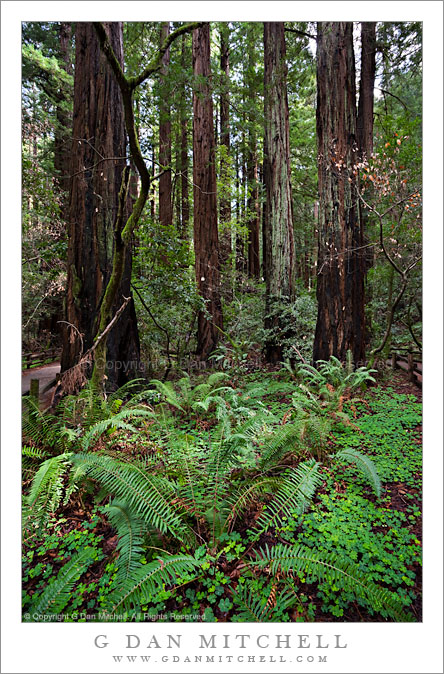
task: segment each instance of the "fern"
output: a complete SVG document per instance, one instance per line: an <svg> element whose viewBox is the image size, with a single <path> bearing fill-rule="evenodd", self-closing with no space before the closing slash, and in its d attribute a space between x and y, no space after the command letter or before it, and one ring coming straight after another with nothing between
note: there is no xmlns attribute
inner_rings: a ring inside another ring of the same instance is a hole
<svg viewBox="0 0 444 674"><path fill-rule="evenodd" d="M152 418L154 415L150 409L144 408L128 408L122 410L114 416L100 421L90 428L88 432L84 436L81 443L81 446L84 451L88 450L93 440L97 439L101 435L108 430L129 430L133 432L137 432L137 429L133 425L128 423L125 419L135 419Z"/></svg>
<svg viewBox="0 0 444 674"><path fill-rule="evenodd" d="M119 552L118 565L118 570L116 578L117 583L124 582L133 575L139 565L143 550L142 544L146 526L143 520L133 515L125 503L117 501L113 501L106 509L110 522L117 532L118 538L118 543L117 548Z"/></svg>
<svg viewBox="0 0 444 674"><path fill-rule="evenodd" d="M371 459L353 448L344 448L335 454L335 459L346 462L353 462L368 481L374 490L377 497L380 498L381 492L381 482L376 469L375 465Z"/></svg>
<svg viewBox="0 0 444 674"><path fill-rule="evenodd" d="M33 478L39 467L39 463L48 456L48 452L40 448L28 445L24 445L22 448L22 469L23 475L29 478Z"/></svg>
<svg viewBox="0 0 444 674"><path fill-rule="evenodd" d="M268 597L259 595L257 597L257 591L253 591L249 585L238 583L236 589L232 590L233 601L241 608L236 613L236 621L249 622L280 622L282 619L282 612L289 608L296 603L297 597L291 589L280 593L276 606L272 600L273 587L271 589Z"/></svg>
<svg viewBox="0 0 444 674"><path fill-rule="evenodd" d="M101 456L93 454L78 454L72 457L75 465L81 465L86 474L99 482L107 491L118 499L127 503L129 508L146 522L158 529L163 533L169 532L179 539L183 541L189 538L191 532L183 520L183 511L173 502L176 491L175 483L156 475L151 475L141 470L137 465L124 463L107 456Z"/></svg>
<svg viewBox="0 0 444 674"><path fill-rule="evenodd" d="M283 479L279 488L273 499L259 519L255 530L257 535L272 527L280 524L284 516L289 517L295 514L301 514L306 511L316 490L321 483L321 478L319 474L319 464L312 459L299 465L297 469L291 469Z"/></svg>
<svg viewBox="0 0 444 674"><path fill-rule="evenodd" d="M175 555L156 560L148 564L141 566L117 589L108 596L107 603L107 610L112 614L126 610L130 610L133 606L139 606L150 602L154 594L165 587L173 584L181 577L186 576L189 582L198 575L199 563L195 558L189 555Z"/></svg>
<svg viewBox="0 0 444 674"><path fill-rule="evenodd" d="M70 466L72 454L67 453L50 458L43 462L35 476L28 496L26 502L30 508L31 518L32 522L42 527L56 511L62 502L64 491L63 479Z"/></svg>
<svg viewBox="0 0 444 674"><path fill-rule="evenodd" d="M402 602L397 595L386 590L367 580L364 574L354 565L338 559L332 554L322 555L302 546L292 546L277 544L271 548L267 546L255 552L257 558L251 565L267 570L271 576L289 575L291 576L300 574L307 577L305 582L326 582L337 585L346 591L352 592L377 611L384 609L397 621L411 621L412 617L405 613Z"/></svg>
<svg viewBox="0 0 444 674"><path fill-rule="evenodd" d="M289 452L295 452L295 450L300 449L301 439L301 429L299 425L295 424L286 424L279 427L272 437L265 445L262 451L262 455L260 460L260 464L263 469L275 465L282 456Z"/></svg>
<svg viewBox="0 0 444 674"><path fill-rule="evenodd" d="M72 591L75 584L88 567L94 560L93 556L94 552L94 548L86 548L80 552L77 553L62 567L55 580L49 583L39 596L34 597L31 605L27 612L31 617L35 617L33 621L39 622L40 616L43 621L47 621L49 615L54 617L64 609L72 597Z"/></svg>

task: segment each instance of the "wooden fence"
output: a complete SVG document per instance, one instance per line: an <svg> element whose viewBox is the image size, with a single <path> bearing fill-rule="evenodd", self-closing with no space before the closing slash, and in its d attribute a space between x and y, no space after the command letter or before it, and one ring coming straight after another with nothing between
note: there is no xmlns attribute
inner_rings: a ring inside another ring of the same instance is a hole
<svg viewBox="0 0 444 674"><path fill-rule="evenodd" d="M404 370L408 375L410 381L422 387L422 352L411 352L398 350L391 353L388 363L394 369L398 368Z"/></svg>
<svg viewBox="0 0 444 674"><path fill-rule="evenodd" d="M29 369L31 366L44 364L47 362L52 362L58 358L60 354L58 349L53 348L43 352L35 353L31 353L23 354L22 361L25 365L25 369Z"/></svg>

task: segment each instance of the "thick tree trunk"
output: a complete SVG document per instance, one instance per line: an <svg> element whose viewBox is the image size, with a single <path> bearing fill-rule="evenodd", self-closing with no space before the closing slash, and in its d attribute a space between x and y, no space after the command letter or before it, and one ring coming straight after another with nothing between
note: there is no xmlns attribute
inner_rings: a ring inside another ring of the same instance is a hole
<svg viewBox="0 0 444 674"><path fill-rule="evenodd" d="M363 252L363 235L360 223L353 167L357 162L355 67L353 47L353 24L349 22L319 22L317 34L317 113L319 205L319 243L317 292L318 312L313 355L314 360L327 359L332 355L345 361L347 351L351 350L355 363L363 361L365 355L364 288L365 266Z"/></svg>
<svg viewBox="0 0 444 674"><path fill-rule="evenodd" d="M68 270L66 308L66 320L77 328L83 338L83 352L90 348L97 332L100 307L111 272L114 241L114 225L117 213L118 198L126 154L123 109L119 88L105 58L101 53L95 31L91 23L78 23L76 30L76 62L75 69L71 185L68 228ZM131 301L107 338L108 383L114 388L137 373L140 350L134 306ZM71 368L81 356L81 342L75 330L68 326L65 331L62 358L62 371ZM119 61L123 64L123 46L122 23L115 22L104 25ZM130 296L131 256L129 250L126 256L123 278L118 290L114 312L122 305L123 297Z"/></svg>
<svg viewBox="0 0 444 674"><path fill-rule="evenodd" d="M172 158L171 145L171 111L169 101L169 96L165 92L165 78L168 71L170 60L170 49L167 49L162 59L161 76L159 80L159 89L160 93L159 106L160 119L159 128L159 162L162 167L170 167ZM169 227L172 223L172 188L171 171L169 170L161 175L159 179L159 219L162 226ZM160 35L160 43L161 45L169 34L170 30L169 21L162 24Z"/></svg>
<svg viewBox="0 0 444 674"><path fill-rule="evenodd" d="M223 268L230 256L232 251L231 240L231 229L229 224L231 220L231 205L229 176L230 154L230 128L229 105L229 31L228 24L222 23L220 26L220 57L221 79L220 110L220 144L225 149L221 155L220 168L220 177L223 183L223 189L219 202L221 231L220 240L220 260L221 268Z"/></svg>
<svg viewBox="0 0 444 674"><path fill-rule="evenodd" d="M218 328L223 328L220 291L219 249L218 238L215 158L215 151L212 103L210 85L210 35L209 24L205 22L203 26L193 31L193 69L195 80L195 91L193 97L193 146L194 224L195 269L198 289L206 304L206 310L210 315L210 319L203 310L198 313L197 354L203 362L207 359L216 346L219 336Z"/></svg>
<svg viewBox="0 0 444 674"><path fill-rule="evenodd" d="M248 244L248 276L259 280L260 272L259 245L260 221L260 213L258 179L257 138L254 120L251 120L249 129L248 146L247 171L248 195L247 207L248 215L248 229L249 233ZM255 85L255 70L256 56L254 46L254 36L252 33L250 24L248 36L248 95L250 104L253 109L257 93Z"/></svg>
<svg viewBox="0 0 444 674"><path fill-rule="evenodd" d="M376 64L376 22L361 22L361 69L357 123L357 137L359 152L360 160L369 160L373 152L374 101L374 91ZM359 204L361 225L365 244L369 241L367 234L368 214L360 201ZM366 266L366 271L374 265L374 247L364 249ZM372 330L371 315L367 313L366 340L368 342ZM366 283L366 299L367 303L371 301L372 289L371 284Z"/></svg>
<svg viewBox="0 0 444 674"><path fill-rule="evenodd" d="M290 179L289 116L286 83L286 56L284 30L284 24L267 22L264 25L264 53L265 63L264 78L265 100L265 142L266 156L264 164L264 172L267 208L264 221L265 233L265 253L264 262L266 282L266 312L265 329L272 329L283 337L289 335L286 328L275 311L276 303L292 301L294 293L294 243L292 213L292 201ZM282 359L282 345L279 337L270 338L266 346L266 355L269 362L275 363ZM273 318L269 318L271 313L275 314Z"/></svg>
<svg viewBox="0 0 444 674"><path fill-rule="evenodd" d="M65 101L65 105L58 104L56 110L56 115L57 123L54 134L54 166L58 180L62 190L66 193L66 202L68 197L70 168L70 143L72 128L72 118L66 108L67 103ZM59 28L60 52L65 70L70 74L72 61L71 48L71 24L66 22L61 22ZM67 208L67 202L63 207Z"/></svg>
<svg viewBox="0 0 444 674"><path fill-rule="evenodd" d="M186 108L187 98L186 86L184 82L180 107L181 130L180 147L180 162L181 184L181 238L187 238L190 216L189 191L188 178L189 168L188 145L188 121ZM185 41L187 36L182 35L181 62L182 68L185 73L186 63L186 43Z"/></svg>
<svg viewBox="0 0 444 674"><path fill-rule="evenodd" d="M376 61L376 22L362 22L361 27L361 68L359 98L357 120L357 139L360 156L369 159L373 151L373 122L374 92Z"/></svg>

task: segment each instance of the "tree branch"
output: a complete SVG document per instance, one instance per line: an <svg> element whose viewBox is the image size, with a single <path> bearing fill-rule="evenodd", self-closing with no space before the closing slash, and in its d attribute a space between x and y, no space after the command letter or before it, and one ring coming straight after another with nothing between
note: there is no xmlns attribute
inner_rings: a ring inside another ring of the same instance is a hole
<svg viewBox="0 0 444 674"><path fill-rule="evenodd" d="M126 80L131 90L133 90L147 79L151 75L158 71L162 65L162 59L165 53L173 42L180 36L190 32L204 25L205 22L193 22L182 25L167 36L158 51L156 55L148 66L138 75Z"/></svg>

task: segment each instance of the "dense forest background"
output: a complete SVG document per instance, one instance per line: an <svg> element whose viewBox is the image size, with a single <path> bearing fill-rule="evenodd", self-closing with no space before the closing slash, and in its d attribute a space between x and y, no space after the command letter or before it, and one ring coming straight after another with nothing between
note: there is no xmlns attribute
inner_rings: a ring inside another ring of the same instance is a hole
<svg viewBox="0 0 444 674"><path fill-rule="evenodd" d="M422 620L422 414L422 25L418 22L26 22L22 23L23 403L23 615L25 621L377 622ZM43 391L31 387L48 373Z"/></svg>
<svg viewBox="0 0 444 674"><path fill-rule="evenodd" d="M165 375L167 369L195 367L236 358L257 362L303 361L344 355L351 348L356 362L386 357L392 348L421 349L421 120L422 116L421 27L420 23L348 23L332 34L335 24L293 23L271 24L253 23L213 23L192 31L182 23L132 23L104 26L126 81L130 81L131 121L124 110L125 84L117 81L92 24L23 23L23 349L25 353L57 347L62 357L62 371L73 366L127 298L132 297L107 339L106 374L109 387L135 376ZM136 205L126 236L123 269L113 267L113 249L121 179L125 165L131 167L121 229ZM335 63L335 50L343 50L345 62ZM110 296L110 278L122 277Z"/></svg>

